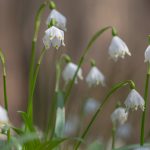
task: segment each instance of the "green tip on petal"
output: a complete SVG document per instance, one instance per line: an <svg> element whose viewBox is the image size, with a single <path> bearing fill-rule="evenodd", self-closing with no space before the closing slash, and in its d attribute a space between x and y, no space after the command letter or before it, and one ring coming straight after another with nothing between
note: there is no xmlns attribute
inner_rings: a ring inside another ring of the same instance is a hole
<svg viewBox="0 0 150 150"><path fill-rule="evenodd" d="M116 28L112 27L112 36L116 36L117 35L117 31Z"/></svg>
<svg viewBox="0 0 150 150"><path fill-rule="evenodd" d="M119 100L116 105L116 109L117 108L121 107L121 102Z"/></svg>
<svg viewBox="0 0 150 150"><path fill-rule="evenodd" d="M49 6L50 9L53 10L51 9L56 9L56 4L52 1L50 1Z"/></svg>
<svg viewBox="0 0 150 150"><path fill-rule="evenodd" d="M67 55L64 55L64 58L66 62L67 63L71 62L71 58Z"/></svg>
<svg viewBox="0 0 150 150"><path fill-rule="evenodd" d="M90 59L92 60L90 62L92 67L97 65L96 64L96 63L94 59Z"/></svg>

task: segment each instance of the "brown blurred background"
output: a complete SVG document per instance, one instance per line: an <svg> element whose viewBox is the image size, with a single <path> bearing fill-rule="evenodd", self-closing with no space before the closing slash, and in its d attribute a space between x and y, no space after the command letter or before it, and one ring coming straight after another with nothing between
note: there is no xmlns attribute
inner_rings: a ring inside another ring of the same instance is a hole
<svg viewBox="0 0 150 150"><path fill-rule="evenodd" d="M68 114L78 114L83 100L87 94L91 97L102 100L108 90L114 83L131 78L136 84L137 89L143 96L143 91L146 68L146 64L144 64L144 52L147 45L147 36L150 32L150 10L149 8L150 4L149 0L93 0L62 0L64 1L55 0L58 10L64 14L68 18L67 31L65 34L65 41L66 47L62 50L70 55L76 64L79 59L79 57L91 36L98 30L104 26L111 25L116 27L121 38L122 37L127 44L132 54L132 57L126 57L125 60L120 60L116 63L109 59L108 52L107 53L111 38L111 31L106 32L96 43L87 57L90 58L94 58L97 62L98 66L106 77L107 81L107 87L103 88L100 86L89 91L84 81L81 82L77 85L73 89L68 108ZM38 8L43 1L41 0L0 0L0 46L3 50L7 59L7 73L8 75L7 80L9 103L9 113L12 122L18 125L20 124L20 117L16 110L26 110L27 98L28 75L30 52L31 54L31 42L33 34L33 23L36 12ZM50 50L47 54L42 64L36 90L35 103L35 110L36 122L41 128L45 127L46 120L51 98L52 98L54 89L55 69L55 50ZM116 101L120 100L123 102L129 92L128 88L124 88L116 93L111 99L102 114L95 123L89 134L89 137L103 136L105 140L109 138L111 130L111 126L110 115L114 108ZM134 131L131 136L130 142L138 143L139 139L139 131L140 111L130 114L129 120L132 124L134 128ZM46 28L45 21L50 11L47 9L43 16L37 50L37 54L39 53L42 47L42 37ZM0 80L0 103L3 104L3 93L2 80ZM88 58L83 68L85 77L90 67L88 60ZM148 117L147 126L147 130L150 129L149 126L150 117ZM84 120L86 125L90 118L90 116ZM150 112L148 109L148 115Z"/></svg>

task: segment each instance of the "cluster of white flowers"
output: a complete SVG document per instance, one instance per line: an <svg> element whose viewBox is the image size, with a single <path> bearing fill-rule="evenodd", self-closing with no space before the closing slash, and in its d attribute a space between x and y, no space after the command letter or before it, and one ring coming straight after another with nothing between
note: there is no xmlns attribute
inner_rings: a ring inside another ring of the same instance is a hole
<svg viewBox="0 0 150 150"><path fill-rule="evenodd" d="M51 24L53 25L48 29L45 32L45 34L43 38L43 42L45 46L46 49L49 49L51 46L57 49L61 46L62 46L66 45L64 43L64 31L66 31L66 23L67 21L65 16L64 16L59 12L55 9L53 9L49 15L47 20L46 23L48 27L54 19L55 24Z"/></svg>
<svg viewBox="0 0 150 150"><path fill-rule="evenodd" d="M137 110L139 107L143 112L144 110L144 106L145 102L141 95L134 89L132 89L128 95L124 103L126 107L127 108L118 107L120 108L114 109L116 110L112 113L111 118L113 123L116 124L124 124L127 119L129 110L131 109L132 110Z"/></svg>
<svg viewBox="0 0 150 150"><path fill-rule="evenodd" d="M103 74L101 72L96 66L92 66L89 72L86 77L86 81L89 86L89 87L99 85L101 83L102 86L105 86L105 78ZM68 83L68 81L72 80L78 68L79 67L75 64L71 62L68 62L64 69L62 73L63 78L66 83ZM82 68L79 68L79 71L78 71L76 79L75 78L75 83L78 83L78 79L77 81L78 78L82 80L83 80L83 73Z"/></svg>

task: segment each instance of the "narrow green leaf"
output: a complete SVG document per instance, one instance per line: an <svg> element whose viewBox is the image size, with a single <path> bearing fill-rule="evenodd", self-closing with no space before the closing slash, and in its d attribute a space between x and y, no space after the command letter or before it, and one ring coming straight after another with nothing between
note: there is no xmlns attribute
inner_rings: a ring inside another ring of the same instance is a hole
<svg viewBox="0 0 150 150"><path fill-rule="evenodd" d="M56 116L55 131L55 133L56 137L60 137L62 138L64 134L65 120L65 114L64 99L64 93L62 91L58 91L57 94L57 103Z"/></svg>

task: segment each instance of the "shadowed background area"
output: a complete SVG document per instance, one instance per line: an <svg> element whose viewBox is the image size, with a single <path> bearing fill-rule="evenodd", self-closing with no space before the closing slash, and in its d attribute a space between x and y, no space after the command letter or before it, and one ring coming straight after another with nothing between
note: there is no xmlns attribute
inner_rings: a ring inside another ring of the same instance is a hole
<svg viewBox="0 0 150 150"><path fill-rule="evenodd" d="M142 0L116 0L112 1L108 0L81 0L62 0L64 1L55 0L58 10L64 14L68 18L67 27L67 31L65 34L65 42L66 46L60 50L70 55L74 63L77 63L82 52L90 38L97 30L109 25L115 26L119 35L127 44L132 54L132 57L126 56L124 60L120 59L116 63L109 59L108 53L108 49L111 39L111 30L107 31L95 44L89 54L83 67L84 75L85 77L90 68L89 60L93 57L96 61L98 66L106 77L107 86L104 88L100 86L89 90L85 81L78 82L80 83L74 86L69 102L67 105L67 116L71 114L78 114L84 99L89 96L101 101L113 84L128 79L132 79L136 84L136 88L143 96L144 83L146 72L146 64L144 64L144 51L148 44L147 37L150 32L150 8L149 10L150 1L146 0L140 1ZM26 110L28 89L28 78L29 60L31 52L31 44L33 33L34 18L38 8L43 1L41 0L0 0L0 47L2 48L7 59L7 81L9 104L9 112L11 121L19 126L21 121L17 110ZM36 118L35 120L40 128L44 128L46 123L50 102L53 96L55 81L55 59L57 54L54 49L50 49L47 53L41 67L36 90L34 105L35 106L34 110ZM114 108L117 100L123 102L129 92L128 88L124 88L113 95L103 112L98 118L90 132L88 138L102 137L105 141L109 139L112 125L110 119L110 115ZM128 120L134 128L134 130L130 136L130 140L127 142L134 143L139 142L139 138L140 124L139 125L141 111L131 113ZM43 16L36 50L38 55L43 46L42 39L46 28L45 21L50 11L47 9ZM3 105L3 91L2 80L0 80L0 101ZM92 116L88 116L84 121L83 128L87 124ZM150 120L148 116L147 119L146 130L149 131L149 122ZM149 116L150 110L147 111Z"/></svg>

